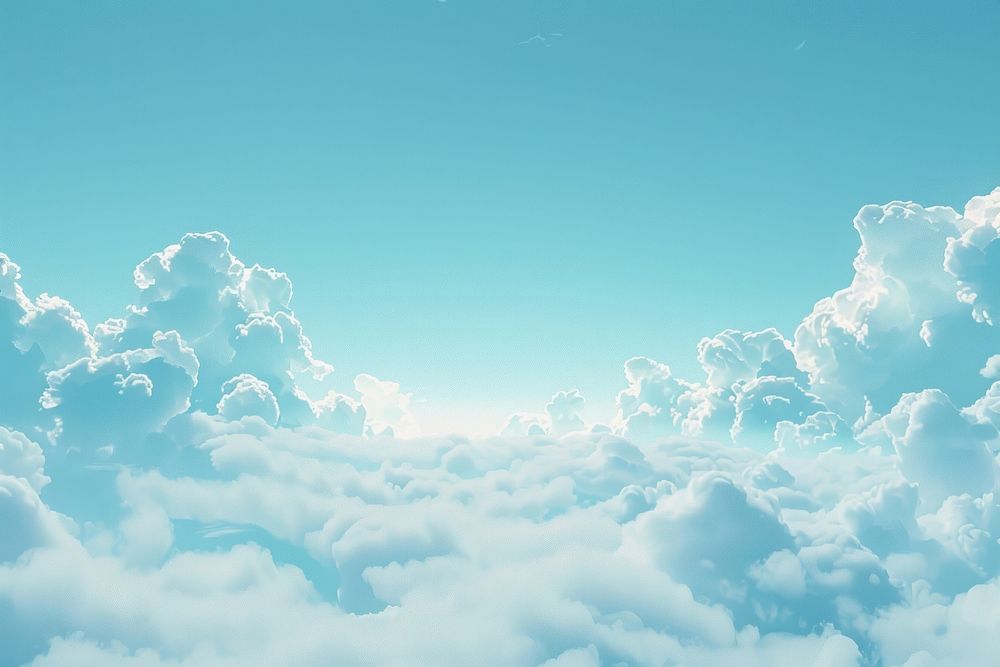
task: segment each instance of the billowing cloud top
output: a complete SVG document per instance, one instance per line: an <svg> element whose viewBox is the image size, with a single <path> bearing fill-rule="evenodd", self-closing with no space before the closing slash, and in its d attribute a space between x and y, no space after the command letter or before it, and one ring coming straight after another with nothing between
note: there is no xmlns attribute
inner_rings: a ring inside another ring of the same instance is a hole
<svg viewBox="0 0 1000 667"><path fill-rule="evenodd" d="M1000 437L1000 336L995 324L1000 293L1000 194L1000 188L957 211L902 202L864 207L853 221L861 240L850 285L817 303L793 334L728 330L702 340L695 351L704 374L681 379L662 361L637 357L625 362L625 385L606 424L585 425L579 391L559 391L541 412L513 415L496 438L420 438L411 395L394 382L359 374L350 396L327 389L332 366L318 358L291 308L292 284L284 273L239 261L221 233L191 234L139 264L134 273L136 296L120 317L90 326L71 304L55 296L25 294L19 265L0 253L0 649L4 664L61 665L425 664L570 665L915 665L993 664L1000 624L1000 514L996 455Z"/></svg>

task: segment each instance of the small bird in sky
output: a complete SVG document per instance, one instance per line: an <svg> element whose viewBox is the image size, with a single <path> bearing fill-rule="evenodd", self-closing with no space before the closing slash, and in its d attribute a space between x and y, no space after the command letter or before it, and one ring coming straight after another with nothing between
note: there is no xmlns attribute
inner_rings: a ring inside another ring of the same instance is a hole
<svg viewBox="0 0 1000 667"><path fill-rule="evenodd" d="M560 38L564 35L558 32L548 33L539 32L525 40L518 43L519 46L529 46L535 43L541 44L547 47L552 47L552 38Z"/></svg>

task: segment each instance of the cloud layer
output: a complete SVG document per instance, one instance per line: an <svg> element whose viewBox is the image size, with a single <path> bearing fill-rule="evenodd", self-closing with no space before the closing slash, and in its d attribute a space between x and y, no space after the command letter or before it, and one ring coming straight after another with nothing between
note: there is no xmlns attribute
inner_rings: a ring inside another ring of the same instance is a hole
<svg viewBox="0 0 1000 667"><path fill-rule="evenodd" d="M1000 421L1000 337L994 323L1000 291L1000 194L971 199L964 211L899 202L863 208L853 222L861 240L850 286L818 301L790 338L777 331L724 331L702 340L694 352L705 373L699 378L678 378L663 361L636 357L625 362L624 387L606 424L586 425L580 415L585 400L574 390L557 393L541 412L514 414L496 438L420 438L410 396L395 382L359 374L350 396L328 389L332 366L318 357L291 308L292 284L284 273L239 261L220 233L191 234L137 265L135 301L119 317L92 326L63 298L24 293L19 265L0 253L0 618L0 650L7 664L58 665L398 664L707 665L987 664L995 661L993 638L1000 629L1000 516L996 454Z"/></svg>

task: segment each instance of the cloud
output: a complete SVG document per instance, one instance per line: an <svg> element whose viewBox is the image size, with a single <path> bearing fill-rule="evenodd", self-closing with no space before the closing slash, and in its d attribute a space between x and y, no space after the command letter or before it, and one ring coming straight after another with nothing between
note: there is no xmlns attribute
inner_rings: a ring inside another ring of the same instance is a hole
<svg viewBox="0 0 1000 667"><path fill-rule="evenodd" d="M745 581L747 568L779 551L794 546L791 534L778 515L777 508L769 503L766 497L741 488L727 477L714 473L697 476L685 488L660 500L654 509L639 516L628 534L638 543L633 548L647 555L658 566L691 588L694 593L718 600L724 599Z"/></svg>
<svg viewBox="0 0 1000 667"><path fill-rule="evenodd" d="M987 443L997 437L997 430L991 424L971 421L955 407L944 393L938 390L926 390L917 394L905 394L887 416L881 420L881 426L889 438L900 460L900 469L904 476L918 484L921 498L930 509L935 509L947 498L965 493L979 495L994 488L996 475L994 457Z"/></svg>
<svg viewBox="0 0 1000 667"><path fill-rule="evenodd" d="M517 413L510 416L501 430L502 435L548 435L561 436L576 431L585 430L586 425L580 415L586 401L577 389L567 391L558 391L546 405L544 413Z"/></svg>
<svg viewBox="0 0 1000 667"><path fill-rule="evenodd" d="M242 375L251 375L267 385L278 404L278 418L285 427L321 423L330 428L359 429L364 420L357 402L330 390L322 397L311 397L298 383L303 377L322 382L333 370L333 366L313 355L312 344L290 307L293 289L287 274L256 265L248 267L231 253L229 238L217 232L185 235L180 242L150 256L136 267L133 278L138 291L137 302L126 309L125 317L111 319L95 327L95 337L103 354L112 354L145 347L158 332L174 331L198 358L198 382L189 394L192 408L212 413L219 409L222 384Z"/></svg>
<svg viewBox="0 0 1000 667"><path fill-rule="evenodd" d="M984 377L990 379L996 379L1000 378L1000 354L992 355L986 360L984 367L980 370L980 374Z"/></svg>
<svg viewBox="0 0 1000 667"><path fill-rule="evenodd" d="M744 332L728 329L711 338L702 338L697 347L698 359L707 376L706 383L715 387L728 388L739 382L747 382L760 377L768 376L801 378L802 374L797 367L790 343L775 328L757 332Z"/></svg>
<svg viewBox="0 0 1000 667"><path fill-rule="evenodd" d="M853 221L862 241L854 263L855 275L849 287L819 301L795 332L794 352L799 366L809 373L813 393L850 422L862 415L866 399L879 411L889 410L901 394L937 387L961 403L981 394L986 382L978 373L1000 342L1000 334L977 311L955 273L963 273L952 257L973 226L984 220L981 205L972 200L966 217L947 207L923 207L910 202L895 202L882 206L865 206Z"/></svg>
<svg viewBox="0 0 1000 667"><path fill-rule="evenodd" d="M418 434L419 430L410 407L412 396L408 393L401 393L399 383L380 380L368 374L359 374L354 381L354 386L360 395L360 400L367 416L365 424L371 433L411 437Z"/></svg>
<svg viewBox="0 0 1000 667"><path fill-rule="evenodd" d="M989 195L973 198L967 205L964 218L966 228L960 237L948 238L943 267L959 281L957 295L959 300L972 306L972 315L978 321L993 323L993 313L1000 298L1000 231L1000 187Z"/></svg>
<svg viewBox="0 0 1000 667"><path fill-rule="evenodd" d="M60 519L52 513L42 502L36 492L24 479L0 474L0 524L4 529L4 538L0 547L0 562L11 562L27 550L59 544L65 540L65 530L60 524Z"/></svg>
<svg viewBox="0 0 1000 667"><path fill-rule="evenodd" d="M267 384L250 374L241 374L224 383L222 387L223 395L216 407L219 415L227 419L236 420L249 416L259 417L269 424L274 425L279 421L280 411L277 400Z"/></svg>
<svg viewBox="0 0 1000 667"><path fill-rule="evenodd" d="M871 632L876 639L887 664L905 664L910 666L952 664L988 664L995 661L995 647L992 640L1000 629L1000 614L995 603L1000 590L1000 583L995 579L987 583L978 585L958 595L952 601L926 593L912 605L890 607L874 621Z"/></svg>
<svg viewBox="0 0 1000 667"><path fill-rule="evenodd" d="M4 368L4 376L0 384L0 410L5 424L26 432L33 436L53 427L52 422L40 416L39 397L46 386L46 373L60 368L78 359L91 356L96 350L96 344L83 318L69 303L61 299L44 294L33 300L26 295L20 284L20 267L5 254L0 253L0 368Z"/></svg>
<svg viewBox="0 0 1000 667"><path fill-rule="evenodd" d="M757 432L763 435L760 445L769 450L773 448L775 430L779 423L801 424L808 418L825 409L824 404L789 377L764 376L738 385L734 394L736 416L731 429L734 442L749 442Z"/></svg>
<svg viewBox="0 0 1000 667"><path fill-rule="evenodd" d="M22 479L38 493L50 480L44 472L44 455L40 446L27 438L24 434L0 426L0 474L8 475Z"/></svg>
<svg viewBox="0 0 1000 667"><path fill-rule="evenodd" d="M48 386L40 398L41 405L56 417L60 426L57 438L63 445L83 449L113 448L141 443L144 437L163 428L170 419L186 411L190 406L191 392L197 382L198 360L175 331L157 332L153 335L150 347L111 354L107 356L83 358L47 375Z"/></svg>
<svg viewBox="0 0 1000 667"><path fill-rule="evenodd" d="M992 660L1000 558L997 456L1000 383L995 383L998 192L971 200L963 212L902 202L863 208L854 221L861 241L849 286L817 302L790 339L776 330L724 330L698 343L696 377L680 377L664 362L637 356L624 363L624 387L604 425L583 421L584 398L575 390L557 392L540 412L515 414L495 438L419 437L416 400L397 383L360 373L347 394L331 388L332 365L318 357L292 307L292 282L285 273L241 262L222 233L191 234L138 264L134 303L92 329L69 303L55 296L25 294L15 262L0 254L0 528L1 650L11 664L58 665L420 664L853 665L981 664Z"/></svg>

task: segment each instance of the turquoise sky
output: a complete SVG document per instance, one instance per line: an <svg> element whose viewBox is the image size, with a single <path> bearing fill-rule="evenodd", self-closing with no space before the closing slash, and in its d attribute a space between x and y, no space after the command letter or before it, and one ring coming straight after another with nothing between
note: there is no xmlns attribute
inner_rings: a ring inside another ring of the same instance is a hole
<svg viewBox="0 0 1000 667"><path fill-rule="evenodd" d="M222 230L240 258L285 270L295 283L295 308L321 357L334 363L341 388L359 371L398 381L418 399L428 425L496 429L511 410L540 409L555 390L578 387L589 400L589 418L609 418L625 359L646 354L688 372L699 337L727 328L779 327L788 336L816 300L848 282L857 241L850 221L861 204L902 198L957 206L1000 183L1000 2L990 1L702 2L609 1L179 2L4 1L0 12L0 247L22 265L26 288L68 297L92 323L116 314L134 295L130 272L138 261L190 231Z"/></svg>

